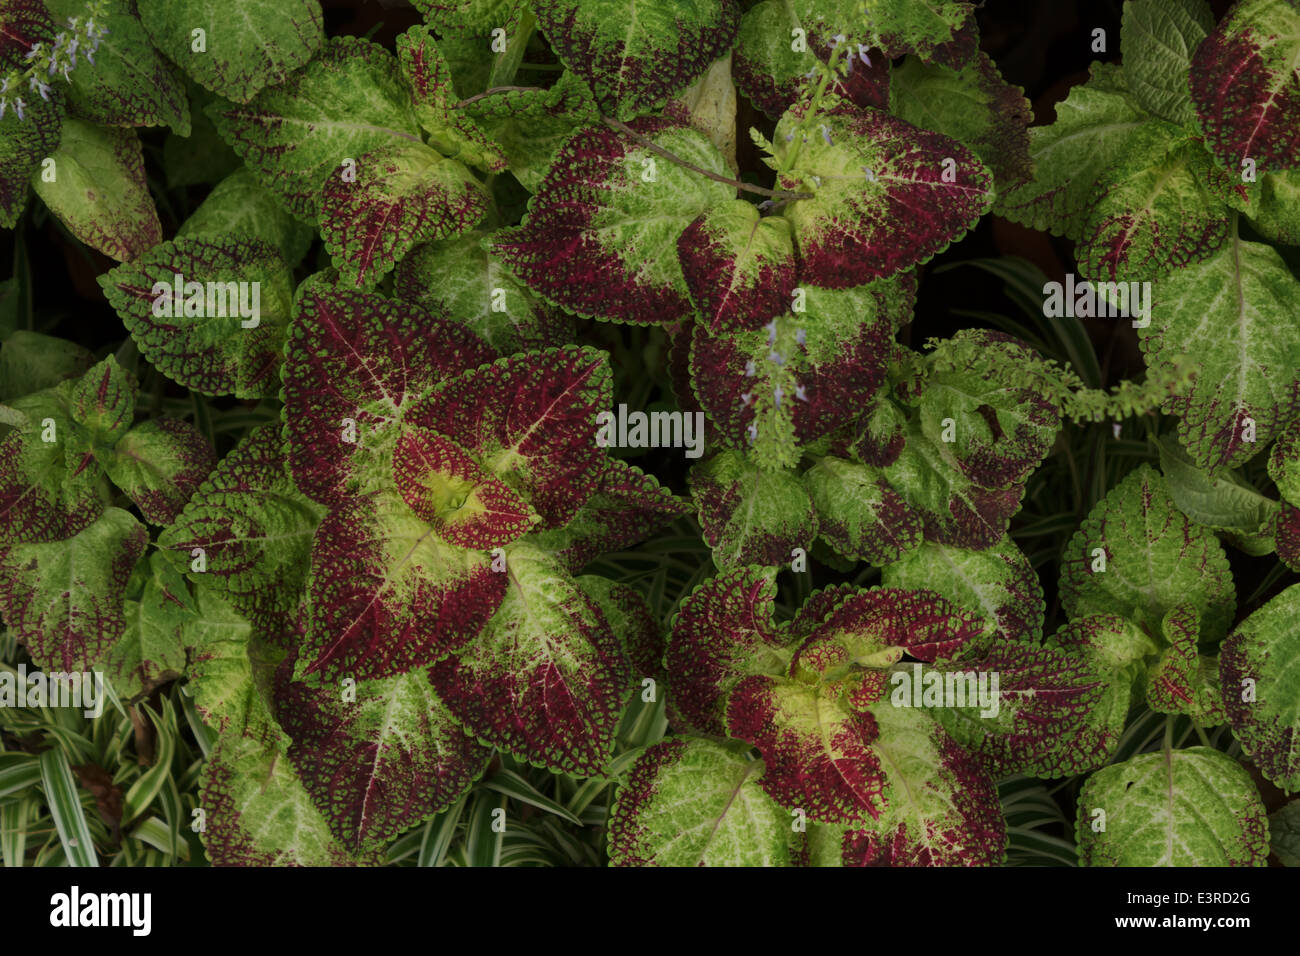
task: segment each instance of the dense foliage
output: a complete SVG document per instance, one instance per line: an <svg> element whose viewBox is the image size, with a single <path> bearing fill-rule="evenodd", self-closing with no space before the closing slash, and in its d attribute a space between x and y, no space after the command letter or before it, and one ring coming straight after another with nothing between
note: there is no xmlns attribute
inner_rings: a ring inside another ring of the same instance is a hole
<svg viewBox="0 0 1300 956"><path fill-rule="evenodd" d="M1300 518L1300 159L1300 1L1242 0L1218 15L1205 0L1127 0L1118 34L1076 32L1098 61L1037 114L982 44L975 4L951 0L413 0L386 37L329 31L319 0L0 0L0 224L13 230L14 272L0 292L0 852L6 863L774 865L1259 865L1300 855ZM1075 257L1057 279L1021 257L963 258L957 243L992 223ZM926 324L926 288L994 276L1004 306ZM84 714L27 693L33 673L103 676L102 714ZM92 265L94 324L45 308L77 261ZM1136 342L1146 366L1116 372L1095 341ZM31 256L42 230L67 251L67 264Z"/></svg>

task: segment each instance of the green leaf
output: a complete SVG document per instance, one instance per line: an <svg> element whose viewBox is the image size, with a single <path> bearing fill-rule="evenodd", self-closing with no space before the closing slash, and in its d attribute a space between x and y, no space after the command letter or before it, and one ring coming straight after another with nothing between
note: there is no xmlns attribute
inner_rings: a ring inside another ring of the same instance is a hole
<svg viewBox="0 0 1300 956"><path fill-rule="evenodd" d="M1263 804L1248 774L1236 761L1210 748L1200 747L1169 752L1142 754L1094 773L1086 782L1079 796L1076 830L1080 866L1167 866L1196 867L1265 865L1268 849L1268 827ZM1100 829L1103 819L1094 812L1104 811L1104 828Z"/></svg>
<svg viewBox="0 0 1300 956"><path fill-rule="evenodd" d="M906 0L862 0L860 6L854 1L853 13L865 16L869 47L878 47L892 60L905 53L915 53L923 60L957 68L962 67L976 51L978 39L974 4L963 0L930 0L920 4Z"/></svg>
<svg viewBox="0 0 1300 956"><path fill-rule="evenodd" d="M70 864L79 867L97 867L99 862L89 828L67 757L61 748L56 747L41 753L40 758L42 784L59 840Z"/></svg>
<svg viewBox="0 0 1300 956"><path fill-rule="evenodd" d="M1293 799L1269 816L1269 825L1271 850L1285 866L1294 867L1300 866L1300 800Z"/></svg>
<svg viewBox="0 0 1300 956"><path fill-rule="evenodd" d="M1195 464L1212 472L1237 466L1263 449L1278 433L1290 414L1297 388L1297 371L1300 367L1300 324L1292 312L1300 287L1276 249L1231 236L1215 255L1176 271L1154 284L1150 326L1138 332L1149 368L1173 368L1179 355L1194 355L1198 365L1196 378L1190 389L1168 401L1165 410L1180 416L1179 437Z"/></svg>
<svg viewBox="0 0 1300 956"><path fill-rule="evenodd" d="M793 835L792 816L757 785L764 765L716 743L704 739L675 737L652 746L639 757L618 792L609 822L610 860L612 866L789 866Z"/></svg>
<svg viewBox="0 0 1300 956"><path fill-rule="evenodd" d="M1227 722L1220 687L1218 658L1197 654L1200 617L1191 605L1179 605L1166 615L1162 629L1167 646L1159 658L1148 670L1145 691L1146 700L1153 711L1168 714L1186 714L1199 726L1217 726Z"/></svg>
<svg viewBox="0 0 1300 956"><path fill-rule="evenodd" d="M248 103L263 87L284 84L292 71L309 61L323 44L323 19L319 0L138 0L140 17L157 47L205 88L237 103Z"/></svg>
<svg viewBox="0 0 1300 956"><path fill-rule="evenodd" d="M214 451L206 438L190 423L175 418L156 418L136 426L129 431L106 453L97 453L97 458L114 484L130 497L148 521L162 526L172 523L217 463Z"/></svg>
<svg viewBox="0 0 1300 956"><path fill-rule="evenodd" d="M1187 126L1195 121L1195 113L1186 79L1194 51L1214 28L1214 16L1206 0L1133 0L1123 6L1121 34L1121 49L1126 77L1134 99L1147 110L1181 126Z"/></svg>
<svg viewBox="0 0 1300 956"><path fill-rule="evenodd" d="M0 348L0 402L7 402L15 398L53 387L66 378L79 377L94 364L94 355L81 345L59 338L19 329L6 337Z"/></svg>
<svg viewBox="0 0 1300 956"><path fill-rule="evenodd" d="M180 677L186 666L186 654L181 630L197 619L198 609L183 579L160 552L154 552L141 566L143 589L125 601L126 630L109 654L105 666L119 696L124 699L138 699L167 681Z"/></svg>
<svg viewBox="0 0 1300 956"><path fill-rule="evenodd" d="M1278 503L1260 493L1250 486L1236 472L1225 472L1216 478L1192 464L1188 455L1176 442L1167 437L1159 440L1160 462L1168 490L1178 509L1194 521L1215 530L1228 530L1247 535L1260 533L1278 510ZM1274 451L1281 446L1280 440Z"/></svg>
<svg viewBox="0 0 1300 956"><path fill-rule="evenodd" d="M1292 585L1245 619L1223 643L1220 655L1220 674L1224 704L1236 737L1266 777L1287 792L1300 790L1300 693L1297 689L1296 661L1300 658L1300 631L1295 626L1300 610L1300 585Z"/></svg>
<svg viewBox="0 0 1300 956"><path fill-rule="evenodd" d="M21 118L11 105L0 120L0 228L11 229L18 223L27 201L31 176L58 146L62 122L66 110L63 83L50 83L49 100L33 95ZM40 0L5 0L0 17L4 20L3 41L0 45L0 72L17 71L21 74L29 65L25 54L38 42L47 50L55 37L55 27L45 6Z"/></svg>
<svg viewBox="0 0 1300 956"><path fill-rule="evenodd" d="M536 0L532 5L539 25L562 62L589 83L602 113L624 121L659 107L706 70L712 62L728 52L737 33L739 12L732 0L686 0L673 6L648 0Z"/></svg>
<svg viewBox="0 0 1300 956"><path fill-rule="evenodd" d="M100 5L104 15L95 17L95 23L107 29L94 53L94 64L72 69L69 79L68 105L76 115L106 126L172 126L182 137L190 134L189 105L182 76L154 47L137 14L135 0L105 0ZM60 25L72 16L85 17L87 6L85 0L47 0L48 9Z"/></svg>
<svg viewBox="0 0 1300 956"><path fill-rule="evenodd" d="M817 519L811 498L796 476L788 471L767 472L762 470L741 451L726 450L693 466L689 478L692 494L699 510L704 539L713 550L715 563L721 571L751 564L775 566L789 565L794 548L809 549L817 532Z"/></svg>
<svg viewBox="0 0 1300 956"><path fill-rule="evenodd" d="M1300 419L1291 421L1282 432L1272 450L1267 467L1269 477L1274 481L1281 496L1293 505L1300 503Z"/></svg>
<svg viewBox="0 0 1300 956"><path fill-rule="evenodd" d="M884 566L903 558L921 544L923 531L921 519L889 485L877 469L841 458L827 455L802 476L802 482L814 506L818 533L837 553L878 566Z"/></svg>
<svg viewBox="0 0 1300 956"><path fill-rule="evenodd" d="M134 413L136 385L132 378L117 362L114 356L109 356L85 374L73 387L70 398L72 419L91 433L95 442L111 447L119 441L131 427Z"/></svg>
<svg viewBox="0 0 1300 956"><path fill-rule="evenodd" d="M0 551L0 607L39 667L63 671L86 671L98 664L127 627L123 612L123 596L132 569L145 548L149 536L143 526L126 511L108 507L97 521L72 538L43 544L19 544Z"/></svg>
<svg viewBox="0 0 1300 956"><path fill-rule="evenodd" d="M173 771L172 764L177 734L174 711L170 701L164 698L164 716L160 717L146 705L141 705L156 732L156 746L152 764L131 786L124 797L121 823L127 824L136 819L141 813L145 812L170 780Z"/></svg>
<svg viewBox="0 0 1300 956"><path fill-rule="evenodd" d="M326 176L342 177L348 170L345 160L356 160L377 147L399 144L420 144L419 126L395 57L381 46L357 37L331 37L318 56L279 85L269 87L243 106L213 102L207 109L222 137L258 175L263 186L275 193L298 218L314 223L319 213Z"/></svg>
<svg viewBox="0 0 1300 956"><path fill-rule="evenodd" d="M166 376L202 394L257 398L273 395L278 391L283 338L292 310L291 273L277 249L263 240L227 235L220 239L180 239L160 244L130 264L124 264L99 277L100 284L145 357ZM174 292L178 275L183 283L181 297Z"/></svg>
<svg viewBox="0 0 1300 956"><path fill-rule="evenodd" d="M236 234L266 241L279 249L288 264L292 266L300 262L315 238L313 230L288 214L274 194L260 185L255 174L242 166L215 186L203 202L178 229L175 239L190 238L217 240Z"/></svg>
<svg viewBox="0 0 1300 956"><path fill-rule="evenodd" d="M1225 634L1234 616L1236 597L1225 553L1211 531L1191 522L1177 510L1163 479L1150 465L1142 465L1112 489L1090 514L1064 550L1060 587L1062 604L1071 618L1097 613L1116 613L1131 619L1151 633L1158 633L1166 614L1179 604L1190 603L1202 614L1202 640L1213 640Z"/></svg>
<svg viewBox="0 0 1300 956"><path fill-rule="evenodd" d="M162 240L162 233L153 199L148 191L141 144L134 130L109 128L69 118L64 123L60 147L51 154L53 181L46 181L45 170L33 174L32 183L38 195L78 239L122 263L136 259Z"/></svg>

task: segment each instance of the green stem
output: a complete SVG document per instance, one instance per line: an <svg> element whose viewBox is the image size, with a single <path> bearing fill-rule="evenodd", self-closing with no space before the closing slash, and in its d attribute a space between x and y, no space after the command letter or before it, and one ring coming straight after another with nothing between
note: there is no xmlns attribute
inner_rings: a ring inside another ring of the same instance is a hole
<svg viewBox="0 0 1300 956"><path fill-rule="evenodd" d="M518 26L508 43L505 51L497 56L490 73L488 83L489 87L503 86L512 82L522 62L524 54L535 29L536 19L531 10L525 7Z"/></svg>
<svg viewBox="0 0 1300 956"><path fill-rule="evenodd" d="M832 51L830 59L820 78L816 89L803 118L795 129L793 146L782 165L788 170L795 170L802 144L806 139L809 126L815 122L831 78L836 76L843 49L847 44L838 44Z"/></svg>

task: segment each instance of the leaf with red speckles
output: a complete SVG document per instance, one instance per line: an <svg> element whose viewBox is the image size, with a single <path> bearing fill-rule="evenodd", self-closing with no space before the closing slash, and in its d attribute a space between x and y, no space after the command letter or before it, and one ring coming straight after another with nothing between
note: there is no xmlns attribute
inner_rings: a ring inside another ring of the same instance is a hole
<svg viewBox="0 0 1300 956"><path fill-rule="evenodd" d="M56 175L52 182L42 176L33 176L33 189L73 235L93 248L121 262L136 260L163 239L155 205L147 186L141 142L134 130L105 127L70 118L65 120L59 148L51 154Z"/></svg>
<svg viewBox="0 0 1300 956"><path fill-rule="evenodd" d="M649 0L632 0L631 5L613 0L537 0L532 4L540 28L563 63L589 83L602 113L624 121L663 105L668 98L685 87L732 47L739 21L739 11L733 0L689 0L671 5Z"/></svg>
<svg viewBox="0 0 1300 956"><path fill-rule="evenodd" d="M1080 791L1075 832L1080 866L1181 867L1265 866L1268 854L1268 823L1264 806L1249 773L1235 760L1206 746L1187 749L1141 754L1093 773ZM1104 818L1104 827L1095 826Z"/></svg>
<svg viewBox="0 0 1300 956"><path fill-rule="evenodd" d="M889 91L890 112L918 127L946 135L971 148L993 174L999 193L1030 179L1034 173L1029 147L1029 127L1034 119L1032 109L1021 88L1005 82L990 56L980 50L961 70L912 58L892 72Z"/></svg>
<svg viewBox="0 0 1300 956"><path fill-rule="evenodd" d="M1300 509L1284 501L1282 506L1272 518L1269 525L1269 535L1273 537L1278 558L1289 568L1294 571L1300 571Z"/></svg>
<svg viewBox="0 0 1300 956"><path fill-rule="evenodd" d="M305 585L313 537L325 510L298 490L287 470L285 445L278 423L269 423L252 430L200 486L175 521L158 539L159 548L196 584L218 592L253 623L268 631L279 630L285 618L296 610Z"/></svg>
<svg viewBox="0 0 1300 956"><path fill-rule="evenodd" d="M776 589L773 572L751 566L722 574L699 586L684 599L673 620L664 662L670 684L668 701L685 719L687 724L702 733L720 736L726 733L726 701L733 688L746 676L761 674L781 674L786 670L793 650L782 638L772 620Z"/></svg>
<svg viewBox="0 0 1300 956"><path fill-rule="evenodd" d="M111 447L131 428L135 407L136 383L126 370L119 364L114 356L110 356L89 370L75 383L71 395L71 414L74 421L88 430L95 440Z"/></svg>
<svg viewBox="0 0 1300 956"><path fill-rule="evenodd" d="M757 785L764 765L715 742L697 738L672 737L647 749L630 768L625 782L620 785L608 824L611 866L789 866L792 835L789 813Z"/></svg>
<svg viewBox="0 0 1300 956"><path fill-rule="evenodd" d="M28 102L21 120L11 103L0 118L0 228L11 229L17 225L27 203L32 175L40 169L42 161L58 148L65 111L65 94L62 84L51 84L48 102L36 95ZM0 72L27 69L26 54L36 42L48 44L54 40L55 30L48 10L42 0L1 0L0 5Z"/></svg>
<svg viewBox="0 0 1300 956"><path fill-rule="evenodd" d="M1259 172L1288 169L1300 165L1300 128L1295 117L1300 114L1300 80L1294 66L1300 54L1300 8L1291 0L1240 0L1195 51L1188 79L1199 125L1207 145L1221 166L1234 174L1240 173L1246 160L1252 160Z"/></svg>
<svg viewBox="0 0 1300 956"><path fill-rule="evenodd" d="M503 355L566 345L573 339L573 319L540 299L510 275L496 254L485 247L484 240L492 234L477 230L455 238L425 244L415 249L398 264L395 273L395 296L467 327Z"/></svg>
<svg viewBox="0 0 1300 956"><path fill-rule="evenodd" d="M420 145L418 121L395 57L383 47L359 37L339 36L326 41L319 55L280 84L268 87L245 105L233 105L216 100L207 111L223 138L257 174L262 184L276 194L295 215L313 223L321 210L322 193L327 177L341 178L348 171L344 159L356 159L382 146Z"/></svg>
<svg viewBox="0 0 1300 956"><path fill-rule="evenodd" d="M794 225L803 281L824 288L847 288L887 276L928 260L967 232L993 204L993 176L973 152L949 137L922 129L880 110L859 108L837 100L819 117L820 130L806 135L806 143L787 142L804 119L807 103L790 108L778 124L773 138L782 187L792 191L811 190L815 198L792 202L782 214ZM786 167L796 146L800 146L794 170Z"/></svg>
<svg viewBox="0 0 1300 956"><path fill-rule="evenodd" d="M279 251L266 241L231 235L223 239L180 239L156 245L135 261L121 265L98 278L99 284L147 359L171 379L202 394L257 398L274 395L279 386L281 350L292 304L291 274ZM179 296L175 290L178 275L183 284Z"/></svg>
<svg viewBox="0 0 1300 956"><path fill-rule="evenodd" d="M882 570L882 583L891 587L932 589L959 606L982 616L991 630L1009 639L1036 642L1042 637L1045 607L1043 588L1031 563L1008 535L989 549L975 550L927 542Z"/></svg>
<svg viewBox="0 0 1300 956"><path fill-rule="evenodd" d="M799 286L791 303L799 310L774 317L766 327L714 336L697 324L691 341L690 368L693 389L706 413L732 447L749 449L764 468L794 467L802 454L798 448L853 420L883 382L894 330L911 320L916 287L914 274L909 274L842 291Z"/></svg>
<svg viewBox="0 0 1300 956"><path fill-rule="evenodd" d="M350 676L358 680L386 678L427 666L474 639L500 605L506 592L506 574L492 571L487 553L460 548L443 540L431 526L416 516L395 491L378 491L345 500L326 515L315 533L303 620L304 636L295 676L301 679L315 674L330 682Z"/></svg>
<svg viewBox="0 0 1300 956"><path fill-rule="evenodd" d="M451 439L472 456L490 474L498 477L522 496L543 519L541 529L565 526L592 494L606 466L607 454L596 442L596 416L612 402L612 375L606 354L590 348L568 347L511 356L465 373L436 387L410 411L410 421Z"/></svg>
<svg viewBox="0 0 1300 956"><path fill-rule="evenodd" d="M108 507L96 521L74 536L65 540L38 544L14 544L0 550L0 609L36 663L42 668L68 672L88 671L101 661L127 628L122 605L129 578L149 539L145 528L128 512Z"/></svg>
<svg viewBox="0 0 1300 956"><path fill-rule="evenodd" d="M252 171L243 165L217 183L205 199L178 229L175 238L203 238L220 240L233 233L268 241L280 250L290 267L296 267L303 259L316 236L316 229L302 223L286 210L275 195L261 185Z"/></svg>
<svg viewBox="0 0 1300 956"><path fill-rule="evenodd" d="M693 466L689 475L690 488L698 509L705 542L713 549L714 563L722 570L753 564L776 566L788 565L796 548L808 550L817 533L817 515L808 492L793 473L764 471L744 452L725 450Z"/></svg>
<svg viewBox="0 0 1300 956"><path fill-rule="evenodd" d="M885 481L877 469L841 458L826 455L801 477L813 503L817 521L817 532L840 555L883 567L902 558L919 545L922 539L922 523L919 517Z"/></svg>
<svg viewBox="0 0 1300 956"><path fill-rule="evenodd" d="M1282 431L1272 449L1267 465L1268 475L1275 483L1282 498L1293 504L1300 504L1300 418L1290 422Z"/></svg>
<svg viewBox="0 0 1300 956"><path fill-rule="evenodd" d="M148 521L161 525L171 524L216 465L216 457L210 442L192 425L178 419L164 417L144 422L132 429L108 453L96 454L110 479L134 501Z"/></svg>
<svg viewBox="0 0 1300 956"><path fill-rule="evenodd" d="M1150 368L1170 368L1182 354L1196 356L1197 376L1190 388L1169 399L1163 410L1180 416L1178 437L1196 465L1212 472L1238 466L1263 449L1300 408L1300 323L1292 313L1300 286L1276 250L1264 244L1244 241L1232 235L1212 257L1178 270L1153 285L1150 326L1137 331Z"/></svg>
<svg viewBox="0 0 1300 956"><path fill-rule="evenodd" d="M393 454L394 482L404 500L419 517L428 522L444 540L464 548L486 549L509 544L541 519L523 499L504 482L491 476L462 448L440 434L408 424L403 428Z"/></svg>
<svg viewBox="0 0 1300 956"><path fill-rule="evenodd" d="M661 682L666 680L663 659L665 644L660 625L644 597L633 588L594 574L575 578L577 585L597 606L618 640L631 667L634 683L639 683L647 677Z"/></svg>
<svg viewBox="0 0 1300 956"><path fill-rule="evenodd" d="M1131 281L1152 280L1213 255L1228 236L1228 212L1210 191L1211 164L1199 141L1180 138L1176 126L1152 121L1134 135L1131 147L1133 160L1122 160L1106 172L1106 180L1081 229L1076 255L1082 273L1092 279ZM1143 147L1139 142L1152 140L1166 144L1163 156L1160 146Z"/></svg>
<svg viewBox="0 0 1300 956"><path fill-rule="evenodd" d="M978 50L978 29L975 18L976 5L964 0L930 0L924 3L916 3L911 0L868 0L860 6L853 0L838 0L840 4L851 3L855 14L861 9L868 26L869 46L881 48L889 59L894 59L908 53L914 53L924 61L958 69L965 65Z"/></svg>
<svg viewBox="0 0 1300 956"><path fill-rule="evenodd" d="M781 217L760 218L757 206L739 199L715 206L694 219L677 240L677 248L687 286L704 324L714 334L740 329L755 329L790 309L796 280L796 266L789 222Z"/></svg>
<svg viewBox="0 0 1300 956"><path fill-rule="evenodd" d="M402 74L411 89L413 105L421 125L430 135L429 144L444 156L490 172L500 172L508 166L505 154L468 115L454 108L457 100L450 67L429 30L416 25L397 38L398 59ZM491 29L505 28L505 24L497 23Z"/></svg>
<svg viewBox="0 0 1300 956"><path fill-rule="evenodd" d="M453 35L471 33L477 36L488 36L494 28L504 29L509 34L513 33L525 5L524 0L411 0L428 24L442 33Z"/></svg>
<svg viewBox="0 0 1300 956"><path fill-rule="evenodd" d="M675 496L654 477L619 459L610 459L592 495L563 527L534 534L533 541L538 545L552 551L574 574L602 553L620 550L636 544L667 523L691 512L690 501Z"/></svg>
<svg viewBox="0 0 1300 956"><path fill-rule="evenodd" d="M1148 465L1141 465L1110 491L1097 505L1068 544L1063 555L1060 590L1063 607L1072 618L1095 613L1118 613L1155 632L1171 609L1183 603L1193 604L1202 615L1202 638L1212 640L1225 634L1234 616L1236 599L1226 555L1211 531L1189 521L1175 506L1162 477Z"/></svg>
<svg viewBox="0 0 1300 956"><path fill-rule="evenodd" d="M1223 642L1220 654L1220 674L1223 704L1237 740L1267 778L1288 792L1300 789L1300 694L1297 690L1296 660L1300 658L1300 630L1294 625L1300 613L1300 585L1290 586L1244 620Z"/></svg>
<svg viewBox="0 0 1300 956"><path fill-rule="evenodd" d="M73 381L67 379L59 385L0 405L0 423L13 427L0 441L0 545L58 541L75 535L96 521L110 500L110 491L101 469L93 464L92 449L85 432L75 425L72 410Z"/></svg>
<svg viewBox="0 0 1300 956"><path fill-rule="evenodd" d="M312 60L324 41L322 9L318 0L277 0L273 5L260 0L139 0L140 18L157 48L185 70L200 86L237 103L247 103L264 87L274 88L291 80L295 70ZM206 47L195 50L194 30L202 30Z"/></svg>
<svg viewBox="0 0 1300 956"><path fill-rule="evenodd" d="M155 551L138 564L127 589L124 605L126 629L106 658L104 667L118 697L124 701L140 700L160 686L181 676L187 663L184 629L194 626L198 616L198 607L182 577L161 552Z"/></svg>
<svg viewBox="0 0 1300 956"><path fill-rule="evenodd" d="M614 130L593 126L575 133L563 146L529 206L529 213L520 226L497 231L492 249L532 291L581 316L641 324L667 324L693 313L676 248L677 238L698 215L734 197L734 189L668 161ZM642 119L629 124L633 130L690 163L721 176L730 176L724 158L703 133L666 119Z"/></svg>
<svg viewBox="0 0 1300 956"><path fill-rule="evenodd" d="M419 144L386 145L356 158L355 177L330 177L325 181L319 223L325 244L345 280L358 287L371 287L417 244L464 233L477 225L488 209L487 193L464 165Z"/></svg>
<svg viewBox="0 0 1300 956"><path fill-rule="evenodd" d="M501 747L530 762L560 772L591 776L604 774L621 710L629 698L630 674L622 649L596 604L585 596L553 556L521 541L507 551L510 585L499 608L481 632L456 654L435 664L430 677L447 707L469 731L488 744Z"/></svg>
<svg viewBox="0 0 1300 956"><path fill-rule="evenodd" d="M492 752L467 736L437 698L425 674L419 671L381 681L359 681L354 700L344 702L336 687L315 688L281 680L276 689L276 714L293 741L288 753L305 788L325 816L335 837L351 852L379 851L400 833L422 823L449 806L486 768Z"/></svg>
<svg viewBox="0 0 1300 956"><path fill-rule="evenodd" d="M299 489L326 505L344 500L350 495L380 487L390 481L391 455L401 426L417 399L429 392L440 380L496 359L496 353L467 329L410 304L387 300L379 295L334 289L321 282L306 282L299 290L285 354L284 416L289 447L289 467Z"/></svg>
<svg viewBox="0 0 1300 956"><path fill-rule="evenodd" d="M1187 714L1199 726L1217 726L1227 722L1219 680L1219 658L1198 654L1200 616L1194 606L1186 603L1171 610L1163 622L1163 633L1168 646L1147 673L1146 700L1154 711L1167 714Z"/></svg>

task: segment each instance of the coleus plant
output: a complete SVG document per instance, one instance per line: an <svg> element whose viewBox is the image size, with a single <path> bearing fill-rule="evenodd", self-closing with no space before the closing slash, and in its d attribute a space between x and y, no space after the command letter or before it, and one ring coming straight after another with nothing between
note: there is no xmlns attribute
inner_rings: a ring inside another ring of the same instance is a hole
<svg viewBox="0 0 1300 956"><path fill-rule="evenodd" d="M0 453L0 611L38 667L103 670L126 708L182 678L208 755L199 796L208 858L218 864L375 864L418 825L456 827L468 793L530 765L550 771L576 810L529 791L531 806L606 828L608 861L621 865L984 865L1004 862L1015 839L998 786L1010 777L1073 780L1081 864L1258 864L1270 849L1265 807L1239 753L1283 791L1298 789L1291 587L1242 616L1222 542L1300 571L1300 516L1292 323L1280 319L1295 279L1272 243L1296 242L1288 179L1296 143L1291 0L1242 0L1217 26L1201 0L1129 0L1123 17L1124 66L1099 63L1044 127L980 45L973 3L900 0L696 0L624 10L603 0L413 0L422 19L392 42L326 34L317 0L265 5L194 0L0 0L0 218L18 224L31 191L74 238L119 264L98 277L126 340L99 356L35 331L4 328ZM992 212L1072 239L1086 279L1154 282L1145 379L1105 391L1005 332L969 328L914 351L907 336L927 263ZM1179 435L1100 498L1064 551L1058 597L1066 619L1050 633L1040 567L1009 533L1036 475L1077 424L1154 419L1157 408L1180 416ZM701 414L710 453L690 468L686 498L597 441L598 419L624 392L627 342L639 343L679 414ZM658 534L637 560L681 544L664 526L691 513L718 573L690 569L670 620L663 577L616 574L624 550ZM923 689L995 678L991 696L936 705ZM167 203L138 130L166 126ZM1268 468L1281 502L1238 467L1278 435ZM1161 753L1131 746L1152 714L1169 728ZM213 186L197 209L172 200L195 182ZM607 818L578 816L614 780ZM738 94L767 118L738 130ZM741 171L737 137L750 140L762 166ZM808 587L809 562L844 583ZM1210 338L1204 315L1222 315L1227 338ZM1201 732L1201 747L1173 738L1175 724Z"/></svg>

